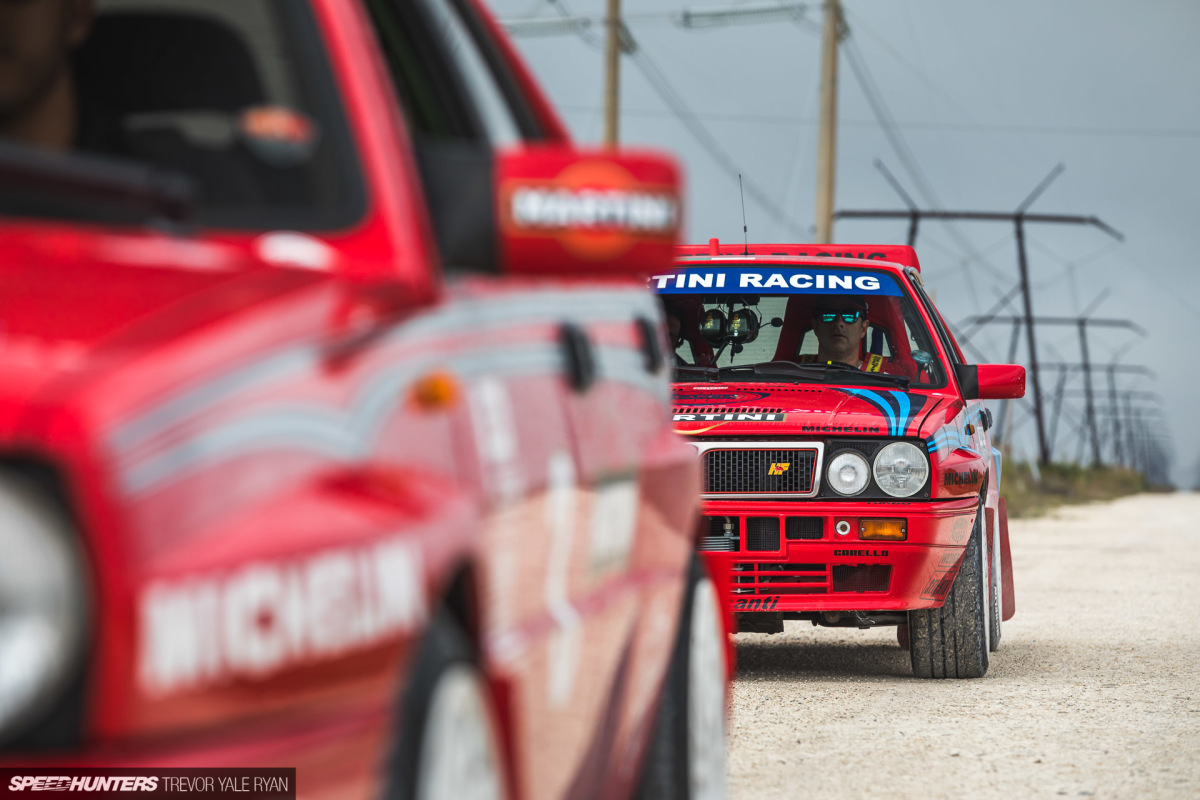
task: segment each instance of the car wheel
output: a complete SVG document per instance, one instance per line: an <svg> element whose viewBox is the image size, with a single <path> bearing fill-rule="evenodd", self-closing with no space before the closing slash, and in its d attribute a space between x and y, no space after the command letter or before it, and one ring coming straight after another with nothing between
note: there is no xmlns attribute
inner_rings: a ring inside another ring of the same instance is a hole
<svg viewBox="0 0 1200 800"><path fill-rule="evenodd" d="M982 502L957 577L941 608L909 611L909 632L911 661L914 675L926 678L978 678L985 674L989 665L991 604L988 590L990 579L984 537L983 507Z"/></svg>
<svg viewBox="0 0 1200 800"><path fill-rule="evenodd" d="M471 647L458 625L444 610L436 615L419 650L401 706L401 729L392 763L388 800L501 800L505 795L494 717L485 684Z"/></svg>
<svg viewBox="0 0 1200 800"><path fill-rule="evenodd" d="M719 800L726 796L726 686L725 645L720 603L713 583L704 571L699 560L693 556L680 626L638 795L641 800Z"/></svg>

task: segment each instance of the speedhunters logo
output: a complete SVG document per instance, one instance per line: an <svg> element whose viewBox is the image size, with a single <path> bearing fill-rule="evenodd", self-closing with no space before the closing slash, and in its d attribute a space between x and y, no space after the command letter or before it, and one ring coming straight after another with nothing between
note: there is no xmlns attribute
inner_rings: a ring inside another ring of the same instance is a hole
<svg viewBox="0 0 1200 800"><path fill-rule="evenodd" d="M18 775L11 778L8 785L9 791L20 792L27 790L34 792L46 791L97 792L156 792L159 784L159 777L111 776L40 776Z"/></svg>
<svg viewBox="0 0 1200 800"><path fill-rule="evenodd" d="M52 792L83 793L98 800L109 798L152 798L181 796L194 800L296 800L296 768L60 768L35 769L26 768L0 768L0 798L19 796L29 797L31 793Z"/></svg>

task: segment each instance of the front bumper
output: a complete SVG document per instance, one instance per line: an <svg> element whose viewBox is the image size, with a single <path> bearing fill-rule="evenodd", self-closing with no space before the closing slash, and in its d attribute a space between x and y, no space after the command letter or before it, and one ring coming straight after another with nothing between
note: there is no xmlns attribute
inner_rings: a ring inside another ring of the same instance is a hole
<svg viewBox="0 0 1200 800"><path fill-rule="evenodd" d="M803 501L779 502L706 500L703 506L701 549L734 547L738 549L705 552L713 569L726 568L729 579L727 602L733 612L900 611L941 606L958 570L978 510L977 500L970 499L928 502L847 502ZM905 541L872 541L859 538L859 519L904 519L907 536ZM724 531L737 532L722 542L714 534Z"/></svg>

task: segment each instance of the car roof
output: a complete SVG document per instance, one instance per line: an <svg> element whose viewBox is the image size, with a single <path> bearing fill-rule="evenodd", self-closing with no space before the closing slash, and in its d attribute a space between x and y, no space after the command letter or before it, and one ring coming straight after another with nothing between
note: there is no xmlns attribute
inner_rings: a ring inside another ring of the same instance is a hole
<svg viewBox="0 0 1200 800"><path fill-rule="evenodd" d="M747 262L766 263L802 263L814 266L864 266L879 267L902 273L908 266L920 272L920 265L914 249L905 245L849 244L826 245L753 243L749 244L722 244L716 239L710 239L708 245L684 245L676 248L676 260L681 266L697 262L738 264Z"/></svg>

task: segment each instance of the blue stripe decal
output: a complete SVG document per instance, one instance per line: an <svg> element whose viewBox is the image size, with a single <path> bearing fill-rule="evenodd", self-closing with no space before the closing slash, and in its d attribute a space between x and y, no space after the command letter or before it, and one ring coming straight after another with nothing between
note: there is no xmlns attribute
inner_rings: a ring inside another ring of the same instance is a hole
<svg viewBox="0 0 1200 800"><path fill-rule="evenodd" d="M940 429L925 440L930 453L940 450L952 451L958 449L962 449L974 452L971 438L966 436L959 429L947 426Z"/></svg>
<svg viewBox="0 0 1200 800"><path fill-rule="evenodd" d="M847 388L842 390L861 398L869 402L888 418L889 424L889 434L893 436L897 435L896 430L897 425L896 416L891 405L881 396L873 390Z"/></svg>
<svg viewBox="0 0 1200 800"><path fill-rule="evenodd" d="M912 395L901 391L878 390L843 387L838 389L867 401L887 417L889 424L889 435L894 436L903 436L916 415L925 407L927 399L924 395L916 394Z"/></svg>

